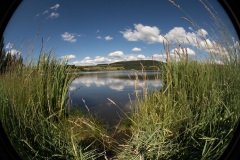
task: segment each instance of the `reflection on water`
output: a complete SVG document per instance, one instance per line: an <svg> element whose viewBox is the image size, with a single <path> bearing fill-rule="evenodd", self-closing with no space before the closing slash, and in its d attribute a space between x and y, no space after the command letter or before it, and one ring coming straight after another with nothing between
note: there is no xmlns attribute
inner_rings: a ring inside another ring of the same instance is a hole
<svg viewBox="0 0 240 160"><path fill-rule="evenodd" d="M119 119L122 114L119 108L125 112L129 112L136 104L136 92L140 98L144 90L144 89L153 90L161 89L162 85L161 80L159 80L159 72L153 71L146 71L144 74L140 71L103 71L99 72L83 72L79 73L78 77L74 80L70 86L71 97L72 103L72 107L81 106L84 110L86 104L92 113L96 114L103 119L106 123L110 123L112 124ZM115 106L108 98L112 100L118 107Z"/></svg>

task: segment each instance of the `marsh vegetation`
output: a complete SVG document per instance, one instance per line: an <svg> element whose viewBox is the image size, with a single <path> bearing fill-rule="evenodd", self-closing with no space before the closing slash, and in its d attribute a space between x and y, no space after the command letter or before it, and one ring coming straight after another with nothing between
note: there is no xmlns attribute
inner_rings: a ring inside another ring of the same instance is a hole
<svg viewBox="0 0 240 160"><path fill-rule="evenodd" d="M71 68L66 61L58 61L51 52L46 52L42 50L37 61L33 61L24 66L21 60L9 60L8 63L15 61L14 65L6 65L1 68L0 83L0 119L8 136L17 152L25 159L108 159L112 158L119 159L137 159L141 160L160 159L218 159L226 148L230 141L239 120L240 110L240 67L239 48L235 46L231 38L225 30L220 30L222 42L219 38L219 44L214 44L219 53L208 50L210 55L207 60L201 61L194 59L190 59L187 50L179 44L180 48L175 53L174 57L170 56L169 48L174 47L167 39L164 44L166 55L166 63L152 65L160 71L159 80L163 84L162 88L149 92L147 86L141 86L143 95L136 95L137 104L131 113L125 113L113 99L107 99L112 105L120 110L122 114L117 124L110 128L98 117L91 113L87 105L85 106L86 112L79 109L69 110L70 101L69 92L72 81L76 78L76 74L68 74ZM134 77L136 81L141 77L143 81L147 82L146 69L141 63L140 74ZM7 58L3 56L1 60L1 64L5 63ZM205 39L206 48L209 48L209 42ZM220 52L224 50L224 54Z"/></svg>

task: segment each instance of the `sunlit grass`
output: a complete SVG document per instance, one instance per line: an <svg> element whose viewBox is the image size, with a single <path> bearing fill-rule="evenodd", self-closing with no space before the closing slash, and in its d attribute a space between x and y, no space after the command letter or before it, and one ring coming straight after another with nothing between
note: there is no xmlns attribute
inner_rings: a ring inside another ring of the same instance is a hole
<svg viewBox="0 0 240 160"><path fill-rule="evenodd" d="M140 102L132 116L128 118L132 121L131 126L132 137L129 144L127 141L127 146L121 155L122 159L133 159L139 157L146 159L184 159L188 158L205 159L216 159L220 157L230 140L239 117L240 95L239 91L240 87L240 76L237 74L240 70L240 66L232 65L225 65L202 63L195 61L169 62L163 69L162 79L165 87L161 90L148 95Z"/></svg>
<svg viewBox="0 0 240 160"><path fill-rule="evenodd" d="M21 66L5 74L1 75L0 89L1 121L13 145L19 154L25 159L95 159L100 156L102 156L105 148L109 142L109 137L105 135L106 131L94 117L85 115L79 113L78 115L67 112L68 100L68 96L67 95L69 86L74 78L74 74L68 74L67 62L57 61L51 53L42 53L36 63L32 62L29 66Z"/></svg>
<svg viewBox="0 0 240 160"><path fill-rule="evenodd" d="M68 66L66 61L62 62L57 60L51 53L41 53L37 62L32 62L28 66L20 65L0 76L0 119L13 145L19 154L25 159L106 159L111 154L120 159L214 159L218 159L226 148L234 132L235 127L239 120L240 106L240 64L238 48L229 43L230 36L225 30L218 26L220 30L222 42L214 46L219 53L209 51L209 59L203 62L191 59L186 51L176 59L169 57L164 65L156 66L161 74L156 76L163 82L163 89L148 92L147 84L142 86L142 97L136 92L137 105L131 114L123 112L123 116L118 125L110 129L89 112L85 114L80 111L67 111L69 97L68 93L70 84L76 75L67 73L72 70ZM165 47L166 54L169 54L169 48L172 44L166 40ZM139 76L135 75L135 88L139 87ZM142 65L142 78L147 83L147 77ZM198 29L197 25L190 19L186 19ZM116 103L109 99L107 99L117 107ZM207 49L209 43L205 40ZM215 63L220 60L221 64Z"/></svg>

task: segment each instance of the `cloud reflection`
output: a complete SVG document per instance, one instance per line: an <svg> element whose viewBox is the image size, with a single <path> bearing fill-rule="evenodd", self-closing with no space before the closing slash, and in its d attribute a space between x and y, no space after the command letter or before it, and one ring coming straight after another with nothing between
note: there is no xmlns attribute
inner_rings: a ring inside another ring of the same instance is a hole
<svg viewBox="0 0 240 160"><path fill-rule="evenodd" d="M127 76L127 73L124 74L126 75L121 75L117 77L113 74L103 73L105 74L84 74L78 77L74 80L73 81L70 87L70 90L74 89L79 87L76 87L81 85L85 87L94 87L92 86L99 87L106 86L110 88L112 90L118 91L122 91L127 87L133 87L140 88L147 87L151 89L157 88L162 86L162 84L161 80L157 79L156 80L152 79L149 79L144 82L143 80L139 80L131 79Z"/></svg>

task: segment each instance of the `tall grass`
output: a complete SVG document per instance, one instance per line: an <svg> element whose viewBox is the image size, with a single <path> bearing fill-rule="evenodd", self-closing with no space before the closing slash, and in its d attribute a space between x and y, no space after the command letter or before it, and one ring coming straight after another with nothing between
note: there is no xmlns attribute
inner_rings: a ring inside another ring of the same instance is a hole
<svg viewBox="0 0 240 160"><path fill-rule="evenodd" d="M171 59L169 52L171 44L168 40L164 45L167 56L167 63L161 67L161 77L164 87L160 90L149 93L147 88L143 88L145 92L143 97L137 97L138 104L131 115L125 113L126 119L122 120L126 127L121 131L116 130L109 135L107 128L90 113L86 114L79 112L72 113L66 112L68 87L74 78L74 74L68 74L69 69L66 61L60 62L50 53L41 53L37 62L33 62L26 66L20 65L0 76L0 119L13 145L19 154L25 159L107 159L107 152L113 151L117 153L118 159L187 159L218 159L225 149L230 141L236 125L239 120L240 104L240 71L239 48L235 48L230 42L231 36L220 26L221 22L207 6L204 2L200 1L213 17L221 36L218 43L212 43L215 51L219 51L219 55L209 49L209 61L202 62L190 59L186 49L180 48L184 54L177 53L178 59ZM126 132L124 143L117 142L113 137L115 133L120 135ZM205 38L206 48L210 48L210 42ZM197 24L190 19L186 19L197 28ZM216 60L221 60L222 64L212 63ZM147 82L146 75L143 73L143 79ZM136 85L139 80L136 75ZM178 6L172 1L174 5Z"/></svg>
<svg viewBox="0 0 240 160"><path fill-rule="evenodd" d="M23 159L95 159L98 157L103 156L104 147L106 147L110 139L106 134L105 129L98 123L94 117L81 114L75 115L66 113L66 108L68 100L67 97L68 89L71 82L74 78L74 74L68 74L67 62L62 62L55 59L51 52L47 53L41 53L37 62L33 62L27 66L20 66L1 76L0 87L0 113L1 121L14 147Z"/></svg>
<svg viewBox="0 0 240 160"><path fill-rule="evenodd" d="M132 138L121 155L121 159L185 159L189 158L200 159L216 159L220 157L230 140L239 117L240 95L239 91L240 85L240 78L237 74L240 70L240 66L230 65L223 65L204 63L200 63L196 61L182 61L169 63L163 68L164 71L162 76L165 86L161 91L154 92L146 97L139 105L131 118L132 124L131 128L132 134Z"/></svg>
<svg viewBox="0 0 240 160"><path fill-rule="evenodd" d="M156 91L144 97L136 108L132 116L129 116L131 137L124 146L122 152L118 154L120 159L137 159L139 160L150 159L218 159L226 148L230 141L236 126L239 121L240 105L240 71L239 48L235 47L231 36L227 31L222 21L209 8L203 1L200 1L213 18L216 26L216 32L219 32L220 38L216 35L218 44L203 37L209 56L205 63L197 60L189 59L188 51L181 47L180 50L184 53L176 52L175 58L171 58L170 53L170 46L174 45L166 39L167 43L163 43L167 56L166 63L161 69L162 73L161 78L163 82L164 86L161 91ZM198 25L190 18L184 18L192 24L196 29L200 29ZM180 7L173 1L169 1L177 7ZM221 64L215 63L220 60Z"/></svg>

